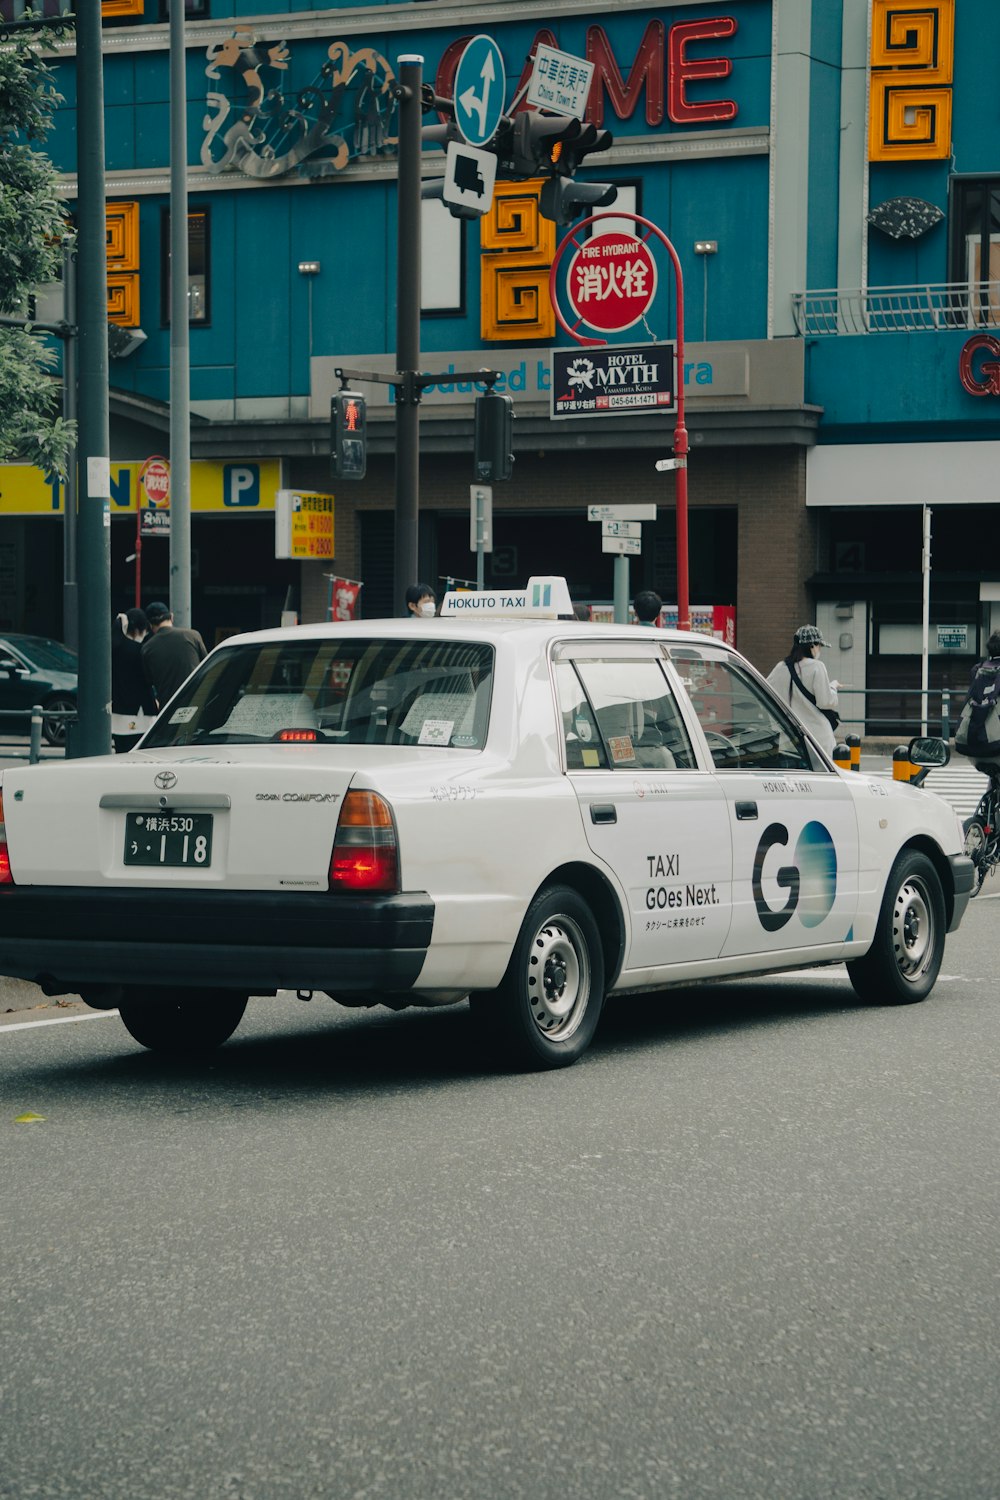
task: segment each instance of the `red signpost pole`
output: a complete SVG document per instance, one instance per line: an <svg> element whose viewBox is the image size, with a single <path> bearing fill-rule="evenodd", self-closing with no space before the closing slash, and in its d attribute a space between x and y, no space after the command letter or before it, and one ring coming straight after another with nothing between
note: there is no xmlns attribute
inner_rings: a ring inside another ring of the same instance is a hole
<svg viewBox="0 0 1000 1500"><path fill-rule="evenodd" d="M671 258L675 274L677 307L676 316L676 355L677 361L676 382L677 402L674 432L674 455L677 461L676 474L676 530L677 564L678 629L691 630L689 591L688 500L687 464L688 448L688 434L685 423L684 338L684 310L682 269L675 249L667 236L661 236Z"/></svg>
<svg viewBox="0 0 1000 1500"><path fill-rule="evenodd" d="M689 447L685 416L684 368L684 319L683 276L679 258L670 240L653 222L635 214L621 213L589 216L576 224L558 246L550 271L549 282L550 300L560 326L578 343L585 346L606 345L607 339L584 337L565 321L558 304L557 289L557 272L562 255L569 244L581 244L576 238L582 230L604 218L627 218L645 227L648 232L643 241L653 234L663 243L670 257L675 277L677 306L676 358L677 366L675 377L676 409L673 446L676 463L676 523L678 628L690 631L687 462Z"/></svg>
<svg viewBox="0 0 1000 1500"><path fill-rule="evenodd" d="M141 608L141 556L142 538L141 527L143 490L141 484L137 486L136 507L136 531L135 554L136 567L135 572L135 608Z"/></svg>

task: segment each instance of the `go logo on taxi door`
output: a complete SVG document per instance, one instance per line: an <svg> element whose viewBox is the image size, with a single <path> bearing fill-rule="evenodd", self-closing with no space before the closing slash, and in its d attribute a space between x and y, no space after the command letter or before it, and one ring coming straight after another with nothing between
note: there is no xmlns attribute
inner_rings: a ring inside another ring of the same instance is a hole
<svg viewBox="0 0 1000 1500"><path fill-rule="evenodd" d="M771 851L789 844L789 830L781 823L772 823L764 830L757 847L753 867L752 885L758 917L765 931L776 932L786 925L798 908L799 919L805 927L817 927L830 912L835 901L837 866L836 851L830 831L818 821L809 821L798 836L791 864L781 864L773 874L774 883L788 893L786 903L775 910L765 895L762 882L765 864Z"/></svg>

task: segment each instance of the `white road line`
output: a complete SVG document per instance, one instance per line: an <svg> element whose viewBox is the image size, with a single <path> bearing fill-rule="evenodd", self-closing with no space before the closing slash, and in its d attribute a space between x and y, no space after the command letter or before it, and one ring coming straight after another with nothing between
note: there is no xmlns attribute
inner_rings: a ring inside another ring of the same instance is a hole
<svg viewBox="0 0 1000 1500"><path fill-rule="evenodd" d="M63 1016L48 1019L25 1022L4 1023L0 1021L0 1036L9 1031L34 1028L83 1021L90 1021L119 1015L118 1009L103 1011L94 1011L79 1015Z"/></svg>

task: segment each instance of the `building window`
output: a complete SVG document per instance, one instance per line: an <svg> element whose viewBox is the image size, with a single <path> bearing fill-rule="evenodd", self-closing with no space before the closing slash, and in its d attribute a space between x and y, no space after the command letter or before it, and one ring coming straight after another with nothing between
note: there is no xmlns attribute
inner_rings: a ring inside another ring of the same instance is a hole
<svg viewBox="0 0 1000 1500"><path fill-rule="evenodd" d="M949 281L968 286L968 326L999 325L1000 321L1000 176L978 179L953 178L951 189Z"/></svg>
<svg viewBox="0 0 1000 1500"><path fill-rule="evenodd" d="M189 321L193 324L207 325L210 320L210 259L209 208L192 208L188 214L188 293ZM161 320L165 327L170 324L170 214L168 208L163 208L161 222Z"/></svg>
<svg viewBox="0 0 1000 1500"><path fill-rule="evenodd" d="M185 0L185 15L190 18L200 18L210 16L209 0ZM169 20L170 10L170 0L159 0L159 19L165 22Z"/></svg>

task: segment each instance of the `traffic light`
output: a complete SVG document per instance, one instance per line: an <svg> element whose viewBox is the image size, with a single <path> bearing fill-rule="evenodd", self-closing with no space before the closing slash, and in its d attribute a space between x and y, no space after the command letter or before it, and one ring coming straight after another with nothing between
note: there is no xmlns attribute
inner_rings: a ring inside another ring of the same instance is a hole
<svg viewBox="0 0 1000 1500"><path fill-rule="evenodd" d="M362 480L366 472L366 397L356 392L341 390L331 398L331 470L335 479Z"/></svg>
<svg viewBox="0 0 1000 1500"><path fill-rule="evenodd" d="M535 110L524 110L515 116L509 138L509 152L512 166L523 176L539 175L572 177L586 156L608 149L613 143L613 133L577 119L548 114Z"/></svg>
<svg viewBox="0 0 1000 1500"><path fill-rule="evenodd" d="M613 184L601 183L579 182L572 178L554 177L543 183L539 199L539 211L542 216L561 225L568 225L582 215L613 203L617 196L617 189Z"/></svg>
<svg viewBox="0 0 1000 1500"><path fill-rule="evenodd" d="M479 483L491 483L511 479L513 465L512 440L513 402L511 396L490 393L476 397L475 405L474 450L474 480Z"/></svg>
<svg viewBox="0 0 1000 1500"><path fill-rule="evenodd" d="M611 183L578 183L574 181L576 171L587 156L608 149L613 141L612 133L576 119L548 114L535 110L525 110L517 114L500 152L505 169L503 176L545 176L550 180L543 185L539 206L542 216L566 225L590 209L613 203L618 191Z"/></svg>

